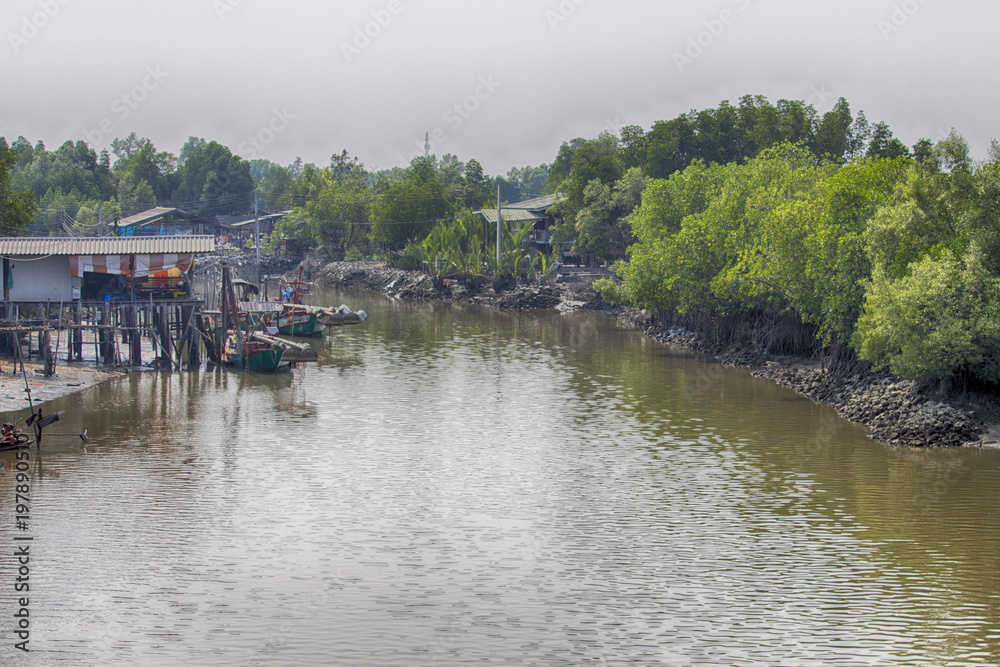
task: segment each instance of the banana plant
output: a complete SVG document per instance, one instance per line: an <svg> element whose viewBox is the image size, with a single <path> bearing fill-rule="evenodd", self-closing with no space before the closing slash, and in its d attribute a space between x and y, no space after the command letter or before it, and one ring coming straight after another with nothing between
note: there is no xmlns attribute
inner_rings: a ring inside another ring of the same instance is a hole
<svg viewBox="0 0 1000 667"><path fill-rule="evenodd" d="M439 223L430 233L421 244L425 263L436 289L441 289L444 284L444 277L451 272L454 265L452 231L443 223Z"/></svg>
<svg viewBox="0 0 1000 667"><path fill-rule="evenodd" d="M519 229L512 231L508 229L501 229L500 262L496 257L496 246L494 246L487 259L489 267L494 277L494 291L502 291L510 287L519 278L526 277L532 266L532 257L525 247L528 236L533 229L535 223L529 222Z"/></svg>
<svg viewBox="0 0 1000 667"><path fill-rule="evenodd" d="M438 289L443 288L445 276L455 274L462 283L470 284L482 279L483 261L482 241L477 222L473 216L464 214L449 223L440 222L421 244L424 260L435 284Z"/></svg>
<svg viewBox="0 0 1000 667"><path fill-rule="evenodd" d="M540 283L547 282L550 277L554 274L557 265L557 261L554 255L548 255L542 252L536 251L533 256L531 265L531 269L535 271L535 279Z"/></svg>

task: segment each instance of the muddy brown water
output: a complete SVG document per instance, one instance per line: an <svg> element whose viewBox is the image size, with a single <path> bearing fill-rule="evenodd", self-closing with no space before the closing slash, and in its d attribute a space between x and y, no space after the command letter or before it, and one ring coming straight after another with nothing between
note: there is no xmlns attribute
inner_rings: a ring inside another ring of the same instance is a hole
<svg viewBox="0 0 1000 667"><path fill-rule="evenodd" d="M92 439L51 438L30 461L30 519L27 532L15 528L13 455L0 474L0 659L2 665L785 665L997 665L1000 659L1000 452L984 450L900 450L870 442L862 429L774 384L620 330L600 315L493 311L436 303L406 303L364 293L314 295L312 302L366 309L372 319L313 342L321 361L275 377L218 370L196 374L137 374L70 397L51 407L67 409L60 432L87 428ZM30 655L16 650L14 537L30 536Z"/></svg>

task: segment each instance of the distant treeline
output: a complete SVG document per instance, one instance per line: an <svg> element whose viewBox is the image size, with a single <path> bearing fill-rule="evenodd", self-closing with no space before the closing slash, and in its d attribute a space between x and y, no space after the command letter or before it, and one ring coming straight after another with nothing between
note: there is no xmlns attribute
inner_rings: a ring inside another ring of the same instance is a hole
<svg viewBox="0 0 1000 667"><path fill-rule="evenodd" d="M270 243L290 240L333 256L357 254L357 248L407 249L401 256L426 258L427 248L474 273L463 253L477 253L473 263L483 263L470 209L493 206L498 185L506 203L557 193L555 241L615 263L620 282L604 281L600 286L606 297L660 313L795 320L818 332L817 345L837 345L908 378L972 378L989 383L1000 383L1000 149L995 143L987 162L974 163L964 140L955 133L935 143L923 139L910 148L899 141L885 123L872 124L843 99L823 115L805 102L748 97L653 124L649 130L635 126L563 144L551 165L513 169L504 176L487 176L477 160L463 162L453 155L416 159L407 167L373 173L345 151L333 155L328 166L243 160L218 143L192 137L175 157L133 134L98 154L84 142L66 142L54 152L20 137L10 145L0 138L0 222L4 233L59 234L65 225L82 234L96 232L98 201L106 218L129 215L156 205L175 206L202 215L251 212L256 191L262 210L291 212L278 227Z"/></svg>
<svg viewBox="0 0 1000 667"><path fill-rule="evenodd" d="M540 195L546 186L547 167L512 168L505 177L489 178L475 159L465 164L452 155L415 160L409 167L371 173L345 151L333 155L325 168L297 160L285 167L266 160L245 161L217 142L191 137L177 155L157 150L150 140L133 135L112 141L111 149L98 153L84 141L68 141L54 151L20 136L10 144L0 137L0 185L10 193L28 194L17 214L0 212L7 234L63 235L67 227L76 233L96 235L100 216L106 222L159 206L177 207L203 217L253 213L256 192L260 209L272 212L293 210L279 235L296 240L303 246L342 252L351 247L373 243L398 244L424 237L437 221L448 218L465 208L479 206L495 198L497 184L508 202Z"/></svg>

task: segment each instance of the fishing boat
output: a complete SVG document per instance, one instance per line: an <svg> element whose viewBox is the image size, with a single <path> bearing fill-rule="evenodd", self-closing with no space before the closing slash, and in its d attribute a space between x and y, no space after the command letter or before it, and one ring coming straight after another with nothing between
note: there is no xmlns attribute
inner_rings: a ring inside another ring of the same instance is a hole
<svg viewBox="0 0 1000 667"><path fill-rule="evenodd" d="M17 425L18 422L10 423L4 423L0 429L0 452L13 451L29 448L31 444L30 437L26 434L21 432Z"/></svg>
<svg viewBox="0 0 1000 667"><path fill-rule="evenodd" d="M278 333L282 335L301 336L317 336L322 335L324 328L356 324L366 321L368 315L363 311L353 312L348 306L342 305L337 309L325 308L302 304L301 300L302 294L308 294L309 283L303 282L303 267L299 266L299 277L292 281L285 281L279 286L283 309L277 320Z"/></svg>
<svg viewBox="0 0 1000 667"><path fill-rule="evenodd" d="M325 327L318 321L318 313L307 310L300 311L286 308L278 318L278 332L283 335L300 336L321 336Z"/></svg>
<svg viewBox="0 0 1000 667"><path fill-rule="evenodd" d="M255 327L258 322L264 322L267 314L277 314L281 310L280 305L257 302L240 302L237 304L236 329L228 333L222 353L222 361L245 370L272 372L289 369L291 362L283 357L287 347L268 339L259 338Z"/></svg>
<svg viewBox="0 0 1000 667"><path fill-rule="evenodd" d="M228 331L220 356L222 361L248 371L274 372L289 369L293 363L318 360L318 355L312 348L276 337L278 329L274 323L283 311L282 303L262 301L251 301L246 299L259 292L256 287L245 281L230 278L228 266L223 269L222 299L224 319L232 329Z"/></svg>
<svg viewBox="0 0 1000 667"><path fill-rule="evenodd" d="M324 326L318 319L323 310L318 308L306 306L300 302L302 295L308 293L308 284L303 281L303 267L299 266L299 277L293 281L281 281L285 283L279 287L281 294L283 310L278 319L278 332L283 335L302 336L318 336L323 334Z"/></svg>

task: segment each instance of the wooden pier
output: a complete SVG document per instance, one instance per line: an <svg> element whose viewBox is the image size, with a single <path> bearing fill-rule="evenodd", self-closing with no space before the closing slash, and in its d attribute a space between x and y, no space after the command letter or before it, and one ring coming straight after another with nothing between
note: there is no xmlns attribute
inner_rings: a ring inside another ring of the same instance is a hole
<svg viewBox="0 0 1000 667"><path fill-rule="evenodd" d="M158 368L176 370L198 368L204 359L220 363L216 312L207 310L204 301L194 299L152 300L145 301L77 301L72 304L4 304L0 309L0 349L14 357L18 349L29 359L33 354L44 360L46 374L51 375L56 364L58 351L62 348L67 362L84 361L85 346L93 345L93 358L98 366L142 366L147 362ZM153 350L151 357L144 360L144 348ZM17 335L20 346L14 342Z"/></svg>

